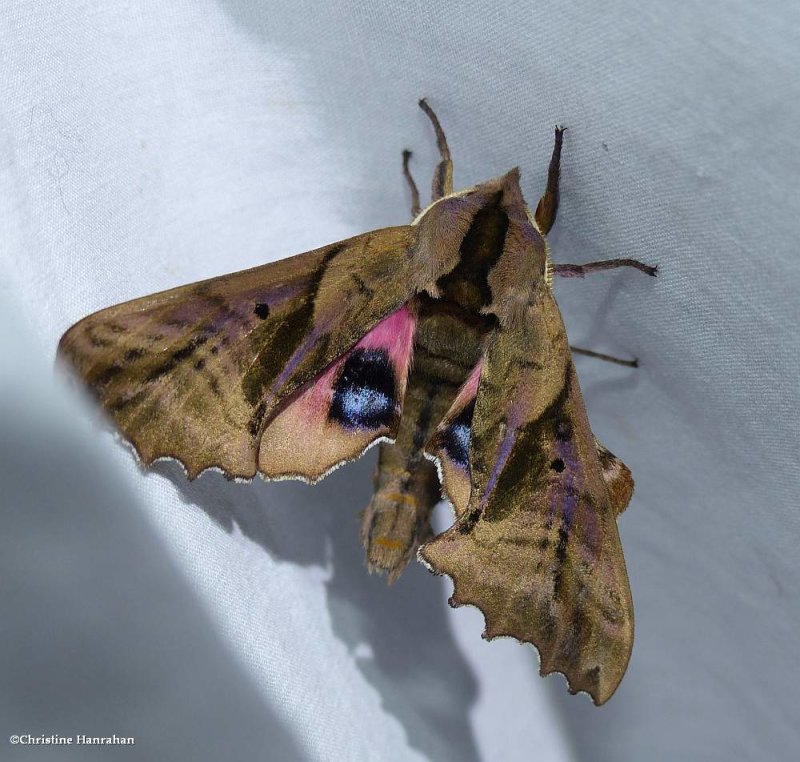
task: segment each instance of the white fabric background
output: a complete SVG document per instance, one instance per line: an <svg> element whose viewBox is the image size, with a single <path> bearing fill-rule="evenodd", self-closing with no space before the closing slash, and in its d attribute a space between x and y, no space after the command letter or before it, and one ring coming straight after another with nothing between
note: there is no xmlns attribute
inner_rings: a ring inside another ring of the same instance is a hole
<svg viewBox="0 0 800 762"><path fill-rule="evenodd" d="M207 0L120 4L86 0L64 5L40 2L4 6L0 19L0 190L3 368L0 392L0 471L4 519L1 733L131 733L138 746L96 751L108 759L499 760L736 760L789 758L797 748L798 658L798 288L800 9L794 2L605 3L507 2L332 4ZM86 313L121 300L272 260L407 218L409 202L399 174L400 151L411 146L418 183L426 188L436 158L429 126L414 104L427 94L448 131L459 188L520 166L529 203L543 188L554 123L566 123L561 213L550 243L559 262L627 256L660 263L659 280L623 271L556 285L573 343L641 359L638 372L579 358L578 368L594 431L635 472L637 495L620 524L636 606L636 642L630 669L617 695L599 711L584 697L568 697L562 678L538 679L535 653L510 641L481 642L482 617L474 610L448 610L449 583L412 567L392 589L366 574L357 540L357 513L368 501L373 458L351 465L313 489L297 484L230 484L214 473L188 485L176 464L161 464L145 475L109 434L81 425L91 408L52 377L50 365L59 334ZM43 750L10 746L0 737L2 759L38 759Z"/></svg>

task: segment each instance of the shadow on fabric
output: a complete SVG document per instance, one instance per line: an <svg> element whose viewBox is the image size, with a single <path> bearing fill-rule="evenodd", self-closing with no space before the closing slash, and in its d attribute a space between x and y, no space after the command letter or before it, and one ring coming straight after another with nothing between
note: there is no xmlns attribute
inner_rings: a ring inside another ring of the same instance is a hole
<svg viewBox="0 0 800 762"><path fill-rule="evenodd" d="M169 461L155 463L151 470L171 480L187 503L200 507L221 527L230 532L234 526L275 558L304 566L333 567L328 586L328 602L334 632L348 648L366 679L380 693L384 709L403 723L410 745L430 758L477 762L479 757L468 715L477 697L477 683L456 644L447 621L447 606L440 586L447 581L438 580L413 561L396 583L389 588L384 578L368 574L358 536L358 513L369 502L375 453L369 453L359 461L342 467L315 486L289 481L234 486L219 473L207 472L193 482L187 481L179 464Z"/></svg>

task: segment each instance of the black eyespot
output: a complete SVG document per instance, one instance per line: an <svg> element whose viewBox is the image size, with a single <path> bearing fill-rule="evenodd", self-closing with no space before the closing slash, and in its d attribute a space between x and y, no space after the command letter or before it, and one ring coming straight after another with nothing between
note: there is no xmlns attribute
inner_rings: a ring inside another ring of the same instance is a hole
<svg viewBox="0 0 800 762"><path fill-rule="evenodd" d="M349 429L378 429L391 425L395 418L396 414L394 369L386 350L381 348L355 349L347 359L333 387L333 394L328 415L329 419Z"/></svg>
<svg viewBox="0 0 800 762"><path fill-rule="evenodd" d="M559 458L553 460L550 464L551 469L557 472L563 472L565 468L565 464L563 460Z"/></svg>
<svg viewBox="0 0 800 762"><path fill-rule="evenodd" d="M256 302L254 309L254 313L262 320L267 318L270 312L269 304L262 302Z"/></svg>

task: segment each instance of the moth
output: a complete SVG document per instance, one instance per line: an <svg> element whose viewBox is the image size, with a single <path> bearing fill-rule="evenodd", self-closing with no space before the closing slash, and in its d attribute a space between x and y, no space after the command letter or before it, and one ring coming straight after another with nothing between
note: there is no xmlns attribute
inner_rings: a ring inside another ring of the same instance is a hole
<svg viewBox="0 0 800 762"><path fill-rule="evenodd" d="M552 276L578 276L613 267L634 267L652 276L657 269L634 260L611 260L582 265L552 264L545 237L557 217L563 129L557 127L545 192L533 214L522 197L519 170L454 193L450 151L438 118L424 99L419 104L432 123L440 155L433 181L432 203L422 211L405 150L402 169L412 197L412 223L373 231L277 262L147 296L96 312L71 327L60 340L59 353L91 390L146 466L162 456L180 460L191 480L207 468L221 469L229 479L301 479L312 483L379 442L374 496L360 518L368 568L395 580L415 553L432 572L449 575L455 585L450 605L475 604L485 615L486 637L511 636L538 648L541 674L562 671L572 692L587 691L598 706L612 695L626 671L633 640L632 602L616 520L633 495L631 471L592 436L563 322L551 290ZM443 495L452 505L456 519L447 531L432 537L430 514Z"/></svg>

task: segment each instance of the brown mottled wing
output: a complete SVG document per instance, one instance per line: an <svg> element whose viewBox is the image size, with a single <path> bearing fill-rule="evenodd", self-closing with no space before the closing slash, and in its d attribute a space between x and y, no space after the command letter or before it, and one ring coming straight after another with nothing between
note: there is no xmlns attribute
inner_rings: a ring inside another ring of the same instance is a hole
<svg viewBox="0 0 800 762"><path fill-rule="evenodd" d="M471 436L471 427L481 368L480 362L462 388L426 446L426 452L438 461L443 495L449 500L457 518L468 510L471 488L468 447ZM615 515L622 513L630 502L634 485L632 475L627 466L601 443L595 439L598 456Z"/></svg>
<svg viewBox="0 0 800 762"><path fill-rule="evenodd" d="M627 667L633 640L632 601L615 517L621 497L614 506L606 485L596 443L589 426L556 302L547 290L515 322L499 327L485 354L473 420L470 447L471 490L468 508L451 528L420 548L420 556L435 572L448 574L454 581L453 605L474 604L485 614L487 639L505 634L534 644L540 652L542 675L557 671L566 675L571 692L587 691L598 705L606 701L616 689Z"/></svg>
<svg viewBox="0 0 800 762"><path fill-rule="evenodd" d="M415 239L415 228L405 226L380 230L270 264L144 297L94 313L70 328L61 339L59 353L86 382L146 465L164 455L182 461L191 479L209 466L220 468L230 477L252 478L257 471L259 444L265 424L287 399L358 342L379 321L407 301L417 288L410 249Z"/></svg>

